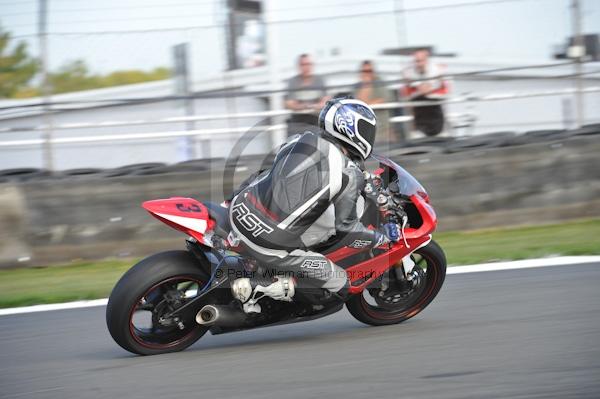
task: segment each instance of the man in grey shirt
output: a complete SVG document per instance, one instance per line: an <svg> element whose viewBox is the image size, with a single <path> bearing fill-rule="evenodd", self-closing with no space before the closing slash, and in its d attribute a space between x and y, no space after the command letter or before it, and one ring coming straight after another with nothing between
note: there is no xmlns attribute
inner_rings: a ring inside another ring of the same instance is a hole
<svg viewBox="0 0 600 399"><path fill-rule="evenodd" d="M288 92L285 103L286 108L295 111L313 111L308 113L293 114L288 122L292 123L300 123L304 124L317 125L317 120L318 112L324 105L328 99L324 81L321 77L314 75L313 70L313 63L309 54L301 54L298 59L299 74L288 81Z"/></svg>

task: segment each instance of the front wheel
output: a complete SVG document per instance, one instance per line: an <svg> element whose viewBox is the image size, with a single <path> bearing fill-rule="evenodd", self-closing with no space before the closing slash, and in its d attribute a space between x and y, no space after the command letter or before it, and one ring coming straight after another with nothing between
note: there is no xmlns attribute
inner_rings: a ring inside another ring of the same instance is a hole
<svg viewBox="0 0 600 399"><path fill-rule="evenodd" d="M168 317L169 313L185 304L198 294L208 281L208 276L201 268L197 259L187 251L169 251L153 255L139 262L121 277L110 295L106 311L106 321L110 334L119 345L130 352L142 355L149 355L179 351L185 349L199 339L207 331L206 327L198 325L195 321L193 312L186 312L174 317Z"/></svg>
<svg viewBox="0 0 600 399"><path fill-rule="evenodd" d="M446 272L446 260L444 252L436 242L432 241L427 245L418 249L411 255L411 259L415 262L410 281L398 276L402 276L402 263L391 268L388 277L387 287L384 291L381 286L366 289L361 293L350 298L346 305L349 311L357 320L370 325L387 325L400 323L414 316L423 310L437 295L443 284Z"/></svg>

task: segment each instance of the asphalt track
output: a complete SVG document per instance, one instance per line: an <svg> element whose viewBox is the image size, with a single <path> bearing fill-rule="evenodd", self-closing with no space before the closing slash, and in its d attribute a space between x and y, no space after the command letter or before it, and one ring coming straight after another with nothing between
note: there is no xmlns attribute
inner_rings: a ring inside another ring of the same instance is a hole
<svg viewBox="0 0 600 399"><path fill-rule="evenodd" d="M449 275L441 293L430 307L413 319L399 325L386 327L367 327L354 320L346 311L316 321L239 333L205 337L185 352L151 357L133 356L119 348L109 336L104 323L104 307L13 315L0 317L0 398L324 398L596 398L600 398L600 263L581 265Z"/></svg>

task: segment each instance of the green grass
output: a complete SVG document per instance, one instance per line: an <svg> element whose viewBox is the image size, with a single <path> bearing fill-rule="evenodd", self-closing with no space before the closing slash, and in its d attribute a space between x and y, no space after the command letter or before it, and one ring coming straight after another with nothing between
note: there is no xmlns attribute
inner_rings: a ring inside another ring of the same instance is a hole
<svg viewBox="0 0 600 399"><path fill-rule="evenodd" d="M66 302L76 300L104 298L108 296L111 290L122 274L134 264L135 260L112 260L74 264L70 265L35 268L0 270L0 308L31 305L36 304Z"/></svg>
<svg viewBox="0 0 600 399"><path fill-rule="evenodd" d="M590 219L592 220L577 221L558 224L535 226L471 231L465 232L450 232L434 234L434 238L445 251L449 265L471 264L503 260L515 260L558 255L589 255L600 254L600 219Z"/></svg>
<svg viewBox="0 0 600 399"><path fill-rule="evenodd" d="M468 264L504 260L513 260L558 255L581 255L600 254L600 218L554 225L460 232L435 233L434 237L444 249L450 265ZM117 280L136 260L110 260L40 268L0 270L0 308L47 303L54 303L107 297Z"/></svg>

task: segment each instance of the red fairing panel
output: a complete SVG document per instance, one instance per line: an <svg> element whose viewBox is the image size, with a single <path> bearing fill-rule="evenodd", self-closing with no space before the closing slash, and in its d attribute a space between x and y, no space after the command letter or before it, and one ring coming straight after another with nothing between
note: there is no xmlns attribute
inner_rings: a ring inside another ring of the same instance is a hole
<svg viewBox="0 0 600 399"><path fill-rule="evenodd" d="M417 229L407 228L405 231L405 237L408 239L418 238L433 233L436 228L437 224L437 217L435 212L433 208L422 198L418 195L412 195L411 200L419 212L422 218L423 222L421 226Z"/></svg>
<svg viewBox="0 0 600 399"><path fill-rule="evenodd" d="M335 263L339 262L341 260L353 255L357 254L357 253L365 251L367 249L359 249L346 246L325 255L329 260Z"/></svg>
<svg viewBox="0 0 600 399"><path fill-rule="evenodd" d="M431 239L431 236L427 235L419 238L411 239L406 239L410 247L405 247L402 240L392 245L390 250L382 254L350 267L345 270L351 283L349 290L350 294L356 294L361 292L371 283L398 262Z"/></svg>
<svg viewBox="0 0 600 399"><path fill-rule="evenodd" d="M147 210L150 214L171 227L187 234L195 238L200 241L204 241L204 234L214 228L214 221L210 219L207 207L193 198L175 197L173 198L147 201L142 204L142 207Z"/></svg>
<svg viewBox="0 0 600 399"><path fill-rule="evenodd" d="M423 221L422 225L418 229L407 228L404 235L409 247L405 247L403 239L393 245L387 252L345 269L351 282L350 293L355 294L362 292L370 283L403 258L411 253L422 245L426 244L431 238L431 233L435 230L437 223L437 218L433 208L429 205L419 195L415 195L410 198L420 213ZM353 248L345 247L327 255L329 259L335 262L361 251Z"/></svg>

